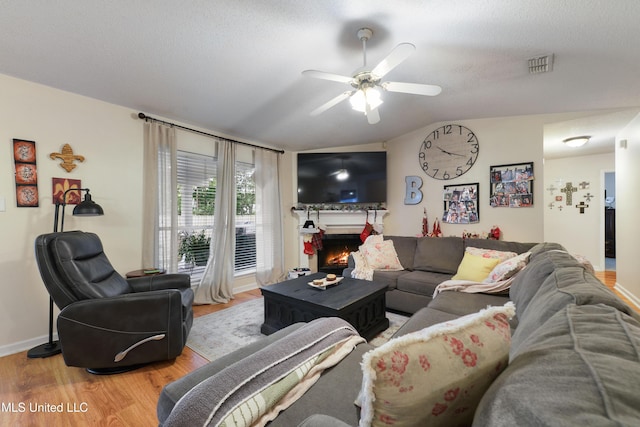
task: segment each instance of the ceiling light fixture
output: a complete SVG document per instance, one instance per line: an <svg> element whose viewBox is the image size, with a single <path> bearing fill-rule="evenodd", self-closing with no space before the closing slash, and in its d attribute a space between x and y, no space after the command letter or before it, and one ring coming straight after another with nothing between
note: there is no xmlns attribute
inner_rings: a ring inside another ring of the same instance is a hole
<svg viewBox="0 0 640 427"><path fill-rule="evenodd" d="M342 169L337 173L336 178L337 180L342 181L343 181L349 178L349 174L347 170L346 169Z"/></svg>
<svg viewBox="0 0 640 427"><path fill-rule="evenodd" d="M576 136L578 137L573 137L564 139L563 142L564 143L568 146L574 148L580 147L584 145L590 140L591 136Z"/></svg>
<svg viewBox="0 0 640 427"><path fill-rule="evenodd" d="M374 87L364 87L359 90L351 96L350 101L352 108L356 111L362 112L366 114L368 110L369 111L373 110L378 107L383 103L380 90ZM368 109L366 108L368 103Z"/></svg>

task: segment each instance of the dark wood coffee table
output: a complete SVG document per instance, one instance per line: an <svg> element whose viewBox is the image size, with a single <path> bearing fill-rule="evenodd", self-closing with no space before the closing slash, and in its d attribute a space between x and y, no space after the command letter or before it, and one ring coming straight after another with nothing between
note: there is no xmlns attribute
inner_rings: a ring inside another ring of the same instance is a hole
<svg viewBox="0 0 640 427"><path fill-rule="evenodd" d="M339 317L349 322L365 339L370 340L389 326L389 321L386 317L385 293L387 289L386 285L370 281L355 279L346 277L338 284L323 290L308 285L312 280L326 277L322 272L262 287L261 291L264 299L265 320L261 327L261 332L267 335L297 322L307 322L322 317Z"/></svg>

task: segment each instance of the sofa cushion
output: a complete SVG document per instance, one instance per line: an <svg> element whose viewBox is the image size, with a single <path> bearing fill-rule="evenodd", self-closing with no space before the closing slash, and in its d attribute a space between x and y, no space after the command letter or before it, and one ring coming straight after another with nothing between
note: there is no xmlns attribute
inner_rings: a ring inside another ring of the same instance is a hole
<svg viewBox="0 0 640 427"><path fill-rule="evenodd" d="M516 305L518 312L518 317L525 312L529 304L546 278L553 273L556 267L565 266L575 266L579 264L573 258L568 255L555 250L549 251L543 251L539 250L542 246L538 246L531 250L531 255L526 269L516 276L513 281L509 291L510 297Z"/></svg>
<svg viewBox="0 0 640 427"><path fill-rule="evenodd" d="M373 280L377 283L381 283L386 284L389 290L396 289L397 285L398 279L406 273L404 270L394 271L396 270L378 270L373 272Z"/></svg>
<svg viewBox="0 0 640 427"><path fill-rule="evenodd" d="M384 236L384 240L392 240L399 260L404 269L409 270L413 270L413 265L416 248L417 241L417 237L395 236Z"/></svg>
<svg viewBox="0 0 640 427"><path fill-rule="evenodd" d="M429 305L430 308L454 314L458 316L462 316L475 313L489 306L502 306L510 300L507 295L477 293L471 294L462 292L450 291L443 291L437 295ZM517 313L517 305L516 310Z"/></svg>
<svg viewBox="0 0 640 427"><path fill-rule="evenodd" d="M363 378L361 395L358 402L361 406L361 425L384 426L436 426L469 425L478 402L492 381L506 365L510 338L510 333L507 318L513 316L515 311L512 302L503 307L492 307L473 314L396 338L365 354L362 363Z"/></svg>
<svg viewBox="0 0 640 427"><path fill-rule="evenodd" d="M425 271L412 271L398 276L397 283L397 289L415 294L427 295L426 296L432 297L436 287L440 283L451 278L451 274L447 274Z"/></svg>
<svg viewBox="0 0 640 427"><path fill-rule="evenodd" d="M637 425L640 415L640 395L634 390L640 382L640 323L616 309L604 304L581 306L569 304L554 314L545 325L532 333L523 344L519 355L511 361L508 367L493 383L482 399L476 412L473 425L484 426L566 426L587 425L608 426Z"/></svg>
<svg viewBox="0 0 640 427"><path fill-rule="evenodd" d="M535 243L529 243L505 241L489 239L464 239L464 247L471 247L489 249L500 251L509 251L518 254L528 251L537 244Z"/></svg>
<svg viewBox="0 0 640 427"><path fill-rule="evenodd" d="M464 244L462 239L457 237L447 237L439 238L423 237L418 239L413 264L413 268L416 270L455 274L464 254Z"/></svg>
<svg viewBox="0 0 640 427"><path fill-rule="evenodd" d="M419 310L415 313L393 334L393 338L399 337L414 332L421 330L439 323L450 321L458 318L461 316L434 309L428 306Z"/></svg>
<svg viewBox="0 0 640 427"><path fill-rule="evenodd" d="M568 304L585 305L591 305L601 303L606 304L632 316L632 309L628 306L580 264L576 260L572 266L558 266L544 281L540 286L533 299L520 310L517 299L513 299L518 310L519 325L513 337L513 343L510 357L515 357L520 350L520 344L534 331L542 325L554 314ZM551 253L549 259L556 259L558 265L571 265L560 256L572 257L565 253Z"/></svg>
<svg viewBox="0 0 640 427"><path fill-rule="evenodd" d="M500 262L500 258L493 258L474 255L468 252L465 252L463 259L458 267L456 274L452 278L452 280L465 280L477 282L481 282L486 279L495 266Z"/></svg>

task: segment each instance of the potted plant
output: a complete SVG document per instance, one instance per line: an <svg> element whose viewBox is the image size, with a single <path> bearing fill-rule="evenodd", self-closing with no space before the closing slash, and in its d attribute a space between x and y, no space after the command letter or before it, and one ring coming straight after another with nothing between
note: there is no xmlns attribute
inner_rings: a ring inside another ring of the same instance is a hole
<svg viewBox="0 0 640 427"><path fill-rule="evenodd" d="M198 266L202 266L206 265L209 257L211 238L206 236L204 230L200 230L199 232L187 232L181 235L178 251L180 257L184 256L185 263L194 264Z"/></svg>

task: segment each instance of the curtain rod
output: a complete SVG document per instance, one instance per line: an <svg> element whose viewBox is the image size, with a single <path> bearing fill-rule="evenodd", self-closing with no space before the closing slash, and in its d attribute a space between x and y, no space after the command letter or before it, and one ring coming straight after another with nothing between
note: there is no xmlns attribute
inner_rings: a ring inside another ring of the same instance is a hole
<svg viewBox="0 0 640 427"><path fill-rule="evenodd" d="M231 142L248 146L255 148L267 150L282 154L286 152L285 151L257 145L240 141L233 140L208 133L195 129L162 120L148 116L140 111L138 114L138 118L157 122L195 133L214 138L218 138L226 140Z"/></svg>

